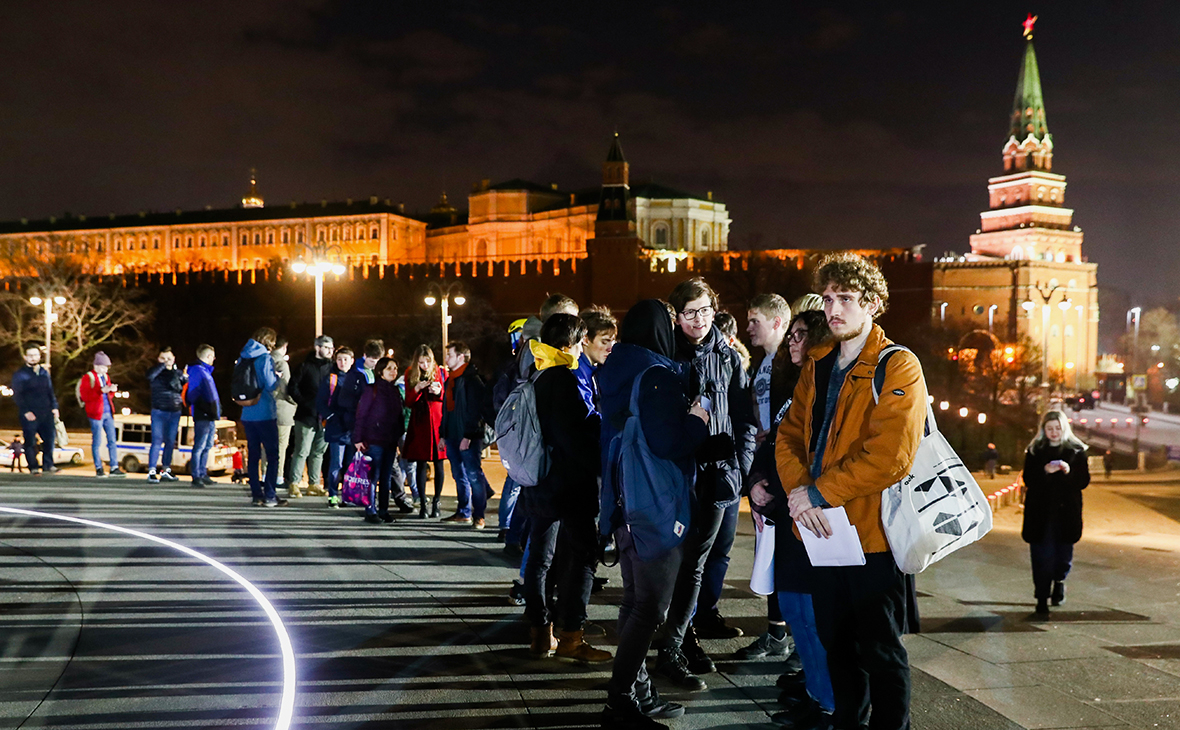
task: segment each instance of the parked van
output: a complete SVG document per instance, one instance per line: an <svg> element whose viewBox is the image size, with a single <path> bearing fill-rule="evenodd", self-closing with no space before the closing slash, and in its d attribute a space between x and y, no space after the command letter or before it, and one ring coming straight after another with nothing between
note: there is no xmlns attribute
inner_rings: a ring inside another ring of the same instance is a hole
<svg viewBox="0 0 1180 730"><path fill-rule="evenodd" d="M151 447L151 419L149 415L115 415L116 445L119 464L123 471L130 473L146 471ZM216 422L214 445L210 452L206 469L211 473L232 472L232 455L237 451L236 440L236 422L223 419ZM194 433L193 420L190 416L181 416L178 438L172 461L173 472L187 472L192 453Z"/></svg>

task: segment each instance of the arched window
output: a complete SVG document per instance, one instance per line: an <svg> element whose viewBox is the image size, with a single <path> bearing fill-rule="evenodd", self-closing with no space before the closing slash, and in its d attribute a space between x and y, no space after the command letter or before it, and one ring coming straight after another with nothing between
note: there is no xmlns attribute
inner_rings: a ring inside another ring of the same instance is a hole
<svg viewBox="0 0 1180 730"><path fill-rule="evenodd" d="M1009 258L1013 260L1023 260L1024 254L1023 250L1021 246L1017 245L1012 248Z"/></svg>
<svg viewBox="0 0 1180 730"><path fill-rule="evenodd" d="M379 230L377 227L373 227L371 231L371 238L376 241L379 237ZM395 234L392 238L396 238Z"/></svg>
<svg viewBox="0 0 1180 730"><path fill-rule="evenodd" d="M1053 324L1050 329L1050 338L1056 338L1059 336L1060 332L1058 325Z"/></svg>
<svg viewBox="0 0 1180 730"><path fill-rule="evenodd" d="M283 244L289 244L289 232L287 229L283 229L281 239Z"/></svg>
<svg viewBox="0 0 1180 730"><path fill-rule="evenodd" d="M274 235L273 231L267 233L267 245L274 246Z"/></svg>
<svg viewBox="0 0 1180 730"><path fill-rule="evenodd" d="M116 237L115 242L115 251L122 251L122 240ZM40 251L40 244L38 244L38 251Z"/></svg>
<svg viewBox="0 0 1180 730"><path fill-rule="evenodd" d="M205 236L201 236L199 240L199 247L203 247L202 248L206 247L206 238Z"/></svg>
<svg viewBox="0 0 1180 730"><path fill-rule="evenodd" d="M1067 324L1064 329L1065 337L1074 337L1074 329L1072 325Z"/></svg>
<svg viewBox="0 0 1180 730"><path fill-rule="evenodd" d="M160 240L159 238L155 238L154 240L153 238L153 249L158 250L159 250L160 246Z"/></svg>
<svg viewBox="0 0 1180 730"><path fill-rule="evenodd" d="M259 233L255 233L253 242L255 246L260 246L261 244L261 234Z"/></svg>
<svg viewBox="0 0 1180 730"><path fill-rule="evenodd" d="M188 235L187 240L187 248L192 248L193 246L193 237Z"/></svg>
<svg viewBox="0 0 1180 730"><path fill-rule="evenodd" d="M653 232L654 244L658 247L664 247L668 246L669 232L667 224L661 222L653 225Z"/></svg>
<svg viewBox="0 0 1180 730"><path fill-rule="evenodd" d="M701 248L704 250L708 250L710 246L710 230L707 226L701 230Z"/></svg>
<svg viewBox="0 0 1180 730"><path fill-rule="evenodd" d="M224 235L222 241L222 246L227 248L230 244L229 236L228 235Z"/></svg>

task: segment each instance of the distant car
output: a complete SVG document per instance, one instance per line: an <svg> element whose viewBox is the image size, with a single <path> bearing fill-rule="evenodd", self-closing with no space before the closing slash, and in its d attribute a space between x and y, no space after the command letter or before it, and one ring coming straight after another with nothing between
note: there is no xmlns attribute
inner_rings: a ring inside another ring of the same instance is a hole
<svg viewBox="0 0 1180 730"><path fill-rule="evenodd" d="M149 414L115 415L114 420L116 431L116 448L120 466L124 472L131 473L146 471L150 454L151 436L151 420ZM236 450L236 422L225 419L216 422L215 441L207 463L207 470L211 473L223 473L232 471L232 457ZM191 416L180 416L179 433L172 466L176 472L187 471L192 452L195 429Z"/></svg>
<svg viewBox="0 0 1180 730"><path fill-rule="evenodd" d="M75 466L83 464L84 453L81 448L55 446L54 453L54 465L69 465ZM12 468L14 455L12 450L8 443L0 442L0 466ZM22 458L21 465L27 467L27 446L26 451Z"/></svg>
<svg viewBox="0 0 1180 730"><path fill-rule="evenodd" d="M1065 399L1065 403L1075 412L1083 410L1093 410L1095 407L1095 399L1091 393L1083 393L1082 394L1072 395Z"/></svg>

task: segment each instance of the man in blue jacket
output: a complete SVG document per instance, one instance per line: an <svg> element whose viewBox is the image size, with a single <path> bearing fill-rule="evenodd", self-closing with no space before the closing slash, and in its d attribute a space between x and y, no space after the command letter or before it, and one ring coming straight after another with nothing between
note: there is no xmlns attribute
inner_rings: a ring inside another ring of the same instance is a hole
<svg viewBox="0 0 1180 730"><path fill-rule="evenodd" d="M197 362L188 365L186 374L188 379L187 396L191 416L193 420L194 435L190 466L190 472L194 487L204 487L216 483L207 474L207 461L215 440L216 422L221 418L221 406L218 392L212 376L215 351L211 345L203 344L196 349Z"/></svg>
<svg viewBox="0 0 1180 730"><path fill-rule="evenodd" d="M277 338L276 332L267 326L256 331L240 352L240 358L252 360L257 384L262 388L256 403L243 406L242 419L247 439L248 457L248 473L253 505L264 507L287 506L287 501L276 497L277 469L268 469L264 483L259 478L259 463L261 452L265 448L268 464L278 464L278 433L276 408L273 393L277 380L272 360L269 354Z"/></svg>
<svg viewBox="0 0 1180 730"><path fill-rule="evenodd" d="M53 459L55 435L55 419L59 414L58 405L48 369L41 366L42 352L36 343L27 343L24 349L25 366L15 371L11 384L14 400L19 414L26 447L26 455L31 475L39 475L41 471L35 446L35 437L40 436L42 443L42 450L45 473L57 472Z"/></svg>
<svg viewBox="0 0 1180 730"><path fill-rule="evenodd" d="M328 491L328 508L338 508L342 505L339 493L339 482L347 449L351 444L351 436L360 395L368 381L364 374L363 362L354 368L354 354L351 348L339 347L335 354L335 364L321 383L317 395L317 410L324 429L324 439L328 445L326 457L323 462L324 481Z"/></svg>
<svg viewBox="0 0 1180 730"><path fill-rule="evenodd" d="M171 470L172 460L178 434L180 417L183 409L182 394L188 375L176 366L175 356L170 347L165 347L159 354L157 364L148 371L147 376L150 385L151 403L151 420L152 440L149 453L148 483L171 482L177 481ZM157 460L163 451L163 459L157 473Z"/></svg>

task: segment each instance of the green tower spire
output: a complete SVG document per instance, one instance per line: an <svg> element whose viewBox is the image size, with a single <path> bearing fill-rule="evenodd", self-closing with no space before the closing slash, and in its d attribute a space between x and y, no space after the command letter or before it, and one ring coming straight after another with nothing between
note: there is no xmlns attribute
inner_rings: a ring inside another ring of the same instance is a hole
<svg viewBox="0 0 1180 730"><path fill-rule="evenodd" d="M1044 141L1048 134L1044 102L1037 61L1032 40L1029 38L1019 75L1011 118L1010 136L1021 142L1031 133L1037 141Z"/></svg>

